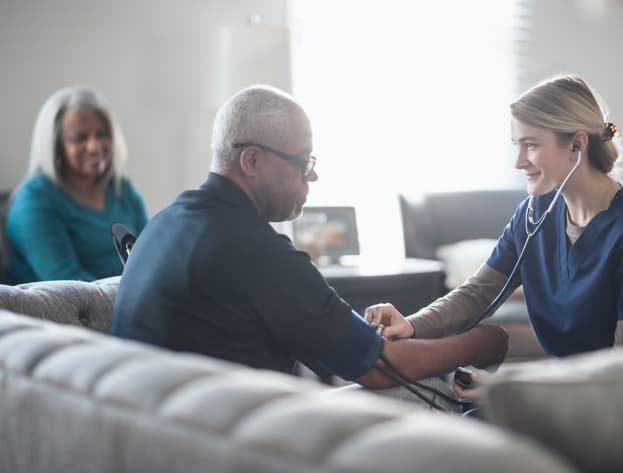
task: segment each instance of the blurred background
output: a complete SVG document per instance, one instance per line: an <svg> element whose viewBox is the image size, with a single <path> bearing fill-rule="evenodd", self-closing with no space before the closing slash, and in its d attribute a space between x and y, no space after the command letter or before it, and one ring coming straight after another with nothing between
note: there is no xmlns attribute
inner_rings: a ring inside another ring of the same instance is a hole
<svg viewBox="0 0 623 473"><path fill-rule="evenodd" d="M396 195L449 190L523 188L522 175L514 169L513 149L510 143L508 104L522 91L551 75L567 72L580 74L601 93L611 112L609 119L623 128L623 64L620 60L620 47L623 43L623 0L452 0L438 1L360 0L309 1L301 0L0 0L0 88L1 118L0 191L14 190L26 173L33 124L39 108L52 92L67 85L87 85L103 93L121 122L129 147L128 173L144 197L152 216L184 189L198 187L205 179L209 170L211 124L217 108L234 91L254 83L268 83L292 92L306 106L312 119L320 180L311 186L309 205L356 206L362 255L403 255L402 233Z"/></svg>

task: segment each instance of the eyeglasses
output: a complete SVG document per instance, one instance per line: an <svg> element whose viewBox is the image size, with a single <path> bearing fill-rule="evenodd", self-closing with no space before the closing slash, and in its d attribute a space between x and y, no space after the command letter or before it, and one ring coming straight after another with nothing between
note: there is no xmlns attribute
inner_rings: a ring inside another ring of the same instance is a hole
<svg viewBox="0 0 623 473"><path fill-rule="evenodd" d="M280 158L293 164L300 168L303 172L303 176L307 177L311 173L315 166L317 160L314 156L310 156L307 160L276 150L267 146L255 143L237 143L232 145L233 148L242 148L254 146L260 149L273 154Z"/></svg>

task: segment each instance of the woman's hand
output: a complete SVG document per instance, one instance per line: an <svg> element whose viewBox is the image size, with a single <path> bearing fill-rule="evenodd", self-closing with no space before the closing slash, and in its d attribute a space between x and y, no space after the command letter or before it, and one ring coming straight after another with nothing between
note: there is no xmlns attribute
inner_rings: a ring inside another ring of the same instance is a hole
<svg viewBox="0 0 623 473"><path fill-rule="evenodd" d="M414 329L410 322L391 304L387 303L380 303L367 308L365 312L365 318L373 327L384 326L381 335L389 339L404 338L411 338L414 334Z"/></svg>
<svg viewBox="0 0 623 473"><path fill-rule="evenodd" d="M471 370L471 384L469 388L464 387L457 383L453 377L452 388L459 398L469 399L476 402L481 400L483 393L482 383L489 377L493 375L483 370Z"/></svg>

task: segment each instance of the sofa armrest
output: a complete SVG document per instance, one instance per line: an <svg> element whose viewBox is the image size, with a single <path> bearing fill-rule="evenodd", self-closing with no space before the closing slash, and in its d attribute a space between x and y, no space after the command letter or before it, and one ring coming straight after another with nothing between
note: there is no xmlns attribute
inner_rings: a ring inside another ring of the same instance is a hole
<svg viewBox="0 0 623 473"><path fill-rule="evenodd" d="M63 324L82 326L100 332L109 333L111 326L114 303L120 277L113 277L93 282L73 281L48 281L29 283L14 286L0 285L0 309L3 309Z"/></svg>

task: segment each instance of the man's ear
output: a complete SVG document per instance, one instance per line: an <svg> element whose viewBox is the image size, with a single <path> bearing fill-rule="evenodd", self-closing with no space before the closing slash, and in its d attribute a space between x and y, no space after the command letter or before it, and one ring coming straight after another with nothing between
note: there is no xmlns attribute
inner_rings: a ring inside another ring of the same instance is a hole
<svg viewBox="0 0 623 473"><path fill-rule="evenodd" d="M254 176L257 174L259 163L259 154L257 150L253 148L245 148L241 154L239 160L241 169L244 175L249 176Z"/></svg>

